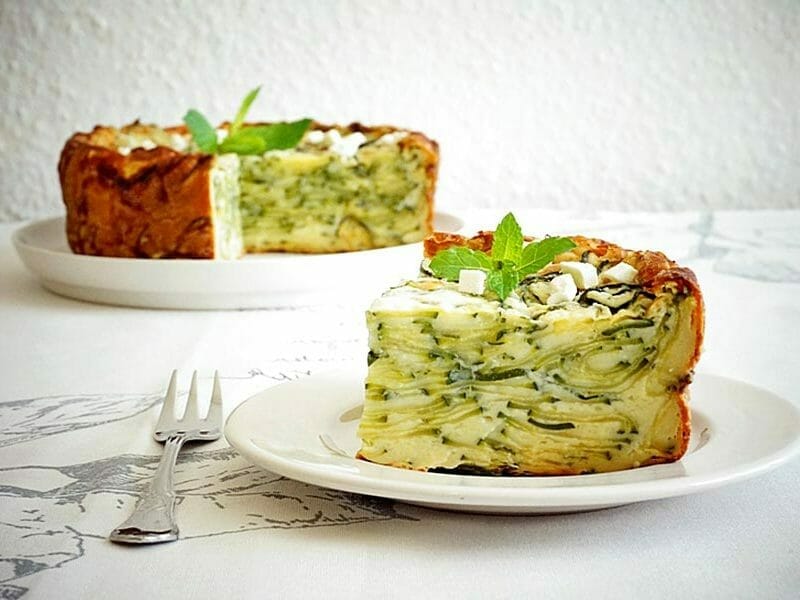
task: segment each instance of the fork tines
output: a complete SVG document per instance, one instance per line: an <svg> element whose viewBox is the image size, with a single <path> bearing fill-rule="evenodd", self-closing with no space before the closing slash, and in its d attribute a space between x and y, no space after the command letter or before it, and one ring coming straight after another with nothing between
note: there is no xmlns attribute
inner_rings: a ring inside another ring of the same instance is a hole
<svg viewBox="0 0 800 600"><path fill-rule="evenodd" d="M181 417L175 416L175 408L177 397L177 370L174 370L171 375L166 394L155 430L155 437L159 440L173 433L182 434L189 430L202 428L202 433L210 429L220 427L222 422L222 397L220 380L218 371L215 371L212 394L209 406L205 416L201 416L198 397L197 370L193 372L185 410Z"/></svg>

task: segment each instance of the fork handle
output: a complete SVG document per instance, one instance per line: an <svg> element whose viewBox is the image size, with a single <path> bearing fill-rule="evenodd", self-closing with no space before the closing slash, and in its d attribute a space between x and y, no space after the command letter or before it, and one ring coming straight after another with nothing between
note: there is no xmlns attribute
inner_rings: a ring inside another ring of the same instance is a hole
<svg viewBox="0 0 800 600"><path fill-rule="evenodd" d="M178 527L174 517L174 508L175 498L173 473L178 453L186 439L185 435L174 435L167 438L162 456L154 477L136 506L132 515L110 533L109 539L114 542L145 544L178 540Z"/></svg>

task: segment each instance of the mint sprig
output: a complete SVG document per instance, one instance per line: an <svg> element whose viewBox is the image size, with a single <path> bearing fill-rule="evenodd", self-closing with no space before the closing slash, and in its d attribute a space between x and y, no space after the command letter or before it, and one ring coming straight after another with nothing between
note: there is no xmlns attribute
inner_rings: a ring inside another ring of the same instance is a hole
<svg viewBox="0 0 800 600"><path fill-rule="evenodd" d="M459 274L462 269L472 269L485 271L487 273L493 269L493 264L491 258L482 251L473 250L465 247L452 247L438 253L432 260L430 266L431 269L437 277L451 281L458 281Z"/></svg>
<svg viewBox="0 0 800 600"><path fill-rule="evenodd" d="M494 232L493 243L491 250L491 257L493 261L500 263L512 262L516 264L520 260L523 247L523 237L521 228L512 213L508 213L501 221Z"/></svg>
<svg viewBox="0 0 800 600"><path fill-rule="evenodd" d="M246 95L241 104L234 119L229 128L229 135L235 135L240 129L248 112L250 107L260 91L260 86L253 89Z"/></svg>
<svg viewBox="0 0 800 600"><path fill-rule="evenodd" d="M518 270L521 278L536 273L550 263L551 263L554 257L575 247L575 243L568 238L558 237L547 237L539 241L528 245L522 250L521 259L518 264Z"/></svg>
<svg viewBox="0 0 800 600"><path fill-rule="evenodd" d="M200 112L194 109L190 109L183 119L193 138L196 145L201 152L210 153L215 153L217 150L217 135L216 130Z"/></svg>
<svg viewBox="0 0 800 600"><path fill-rule="evenodd" d="M556 256L573 248L575 244L571 239L562 237L548 237L525 246L520 226L512 213L508 213L502 220L494 232L491 254L461 246L450 247L436 254L430 264L430 269L437 277L450 281L458 281L460 270L465 269L477 269L487 273L487 287L503 301L514 291L524 277L537 272L553 261Z"/></svg>
<svg viewBox="0 0 800 600"><path fill-rule="evenodd" d="M252 104L260 91L260 86L249 92L242 101L235 117L229 126L228 135L222 142L218 143L216 130L209 122L204 115L195 109L190 109L183 119L198 149L205 153L235 153L241 155L259 155L270 150L291 149L299 143L311 124L311 119L302 119L294 122L276 123L268 125L244 126L244 120Z"/></svg>
<svg viewBox="0 0 800 600"><path fill-rule="evenodd" d="M515 290L521 280L518 272L512 262L505 262L497 269L490 271L487 276L487 286L499 296L501 300L505 300L511 292Z"/></svg>

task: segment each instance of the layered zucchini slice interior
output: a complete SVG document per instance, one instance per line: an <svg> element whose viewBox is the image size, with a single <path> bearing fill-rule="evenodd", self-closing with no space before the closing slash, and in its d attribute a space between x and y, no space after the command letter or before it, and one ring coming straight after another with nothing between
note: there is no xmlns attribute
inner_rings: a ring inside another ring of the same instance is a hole
<svg viewBox="0 0 800 600"><path fill-rule="evenodd" d="M244 244L248 252L274 251L329 252L375 248L419 241L429 233L427 224L429 183L423 156L419 148L402 146L391 133L371 141L361 134L350 134L362 136L364 142L350 153L341 154L323 143L304 142L296 149L289 151L272 151L260 156L241 157L241 208Z"/></svg>
<svg viewBox="0 0 800 600"><path fill-rule="evenodd" d="M536 276L503 301L459 292L457 284L426 277L392 289L374 302L367 314L370 350L363 416L357 432L363 443L358 456L373 462L416 470L452 470L492 474L571 474L613 471L672 459L680 444L682 411L677 397L685 385L687 358L694 353L695 337L690 327L696 299L668 288L656 296L635 285L620 284L582 292L574 301L556 305L543 304L533 292L544 279Z"/></svg>

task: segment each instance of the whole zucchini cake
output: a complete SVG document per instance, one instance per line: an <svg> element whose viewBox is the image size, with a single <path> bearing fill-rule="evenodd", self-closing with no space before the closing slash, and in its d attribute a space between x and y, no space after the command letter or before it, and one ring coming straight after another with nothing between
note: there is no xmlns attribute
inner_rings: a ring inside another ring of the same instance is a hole
<svg viewBox="0 0 800 600"><path fill-rule="evenodd" d="M433 205L438 163L438 144L421 133L388 126L369 127L356 123L345 126L325 125L308 120L293 123L247 124L240 122L258 89L248 95L235 121L213 129L196 110L186 114L186 126L164 128L136 123L122 128L97 127L90 133L74 133L62 151L58 169L67 218L67 238L72 251L82 254L150 258L237 258L244 253L281 252L322 253L370 249L420 241L432 231Z"/></svg>
<svg viewBox="0 0 800 600"><path fill-rule="evenodd" d="M704 316L702 296L694 274L657 252L625 250L609 242L578 236L524 242L515 218L509 214L494 233L484 232L473 238L437 233L427 239L424 274L388 291L372 303L366 316L369 332L369 363L363 414L357 433L363 442L358 457L375 463L416 470L440 470L502 475L561 475L605 472L679 460L687 450L690 433L688 389L702 343Z"/></svg>

